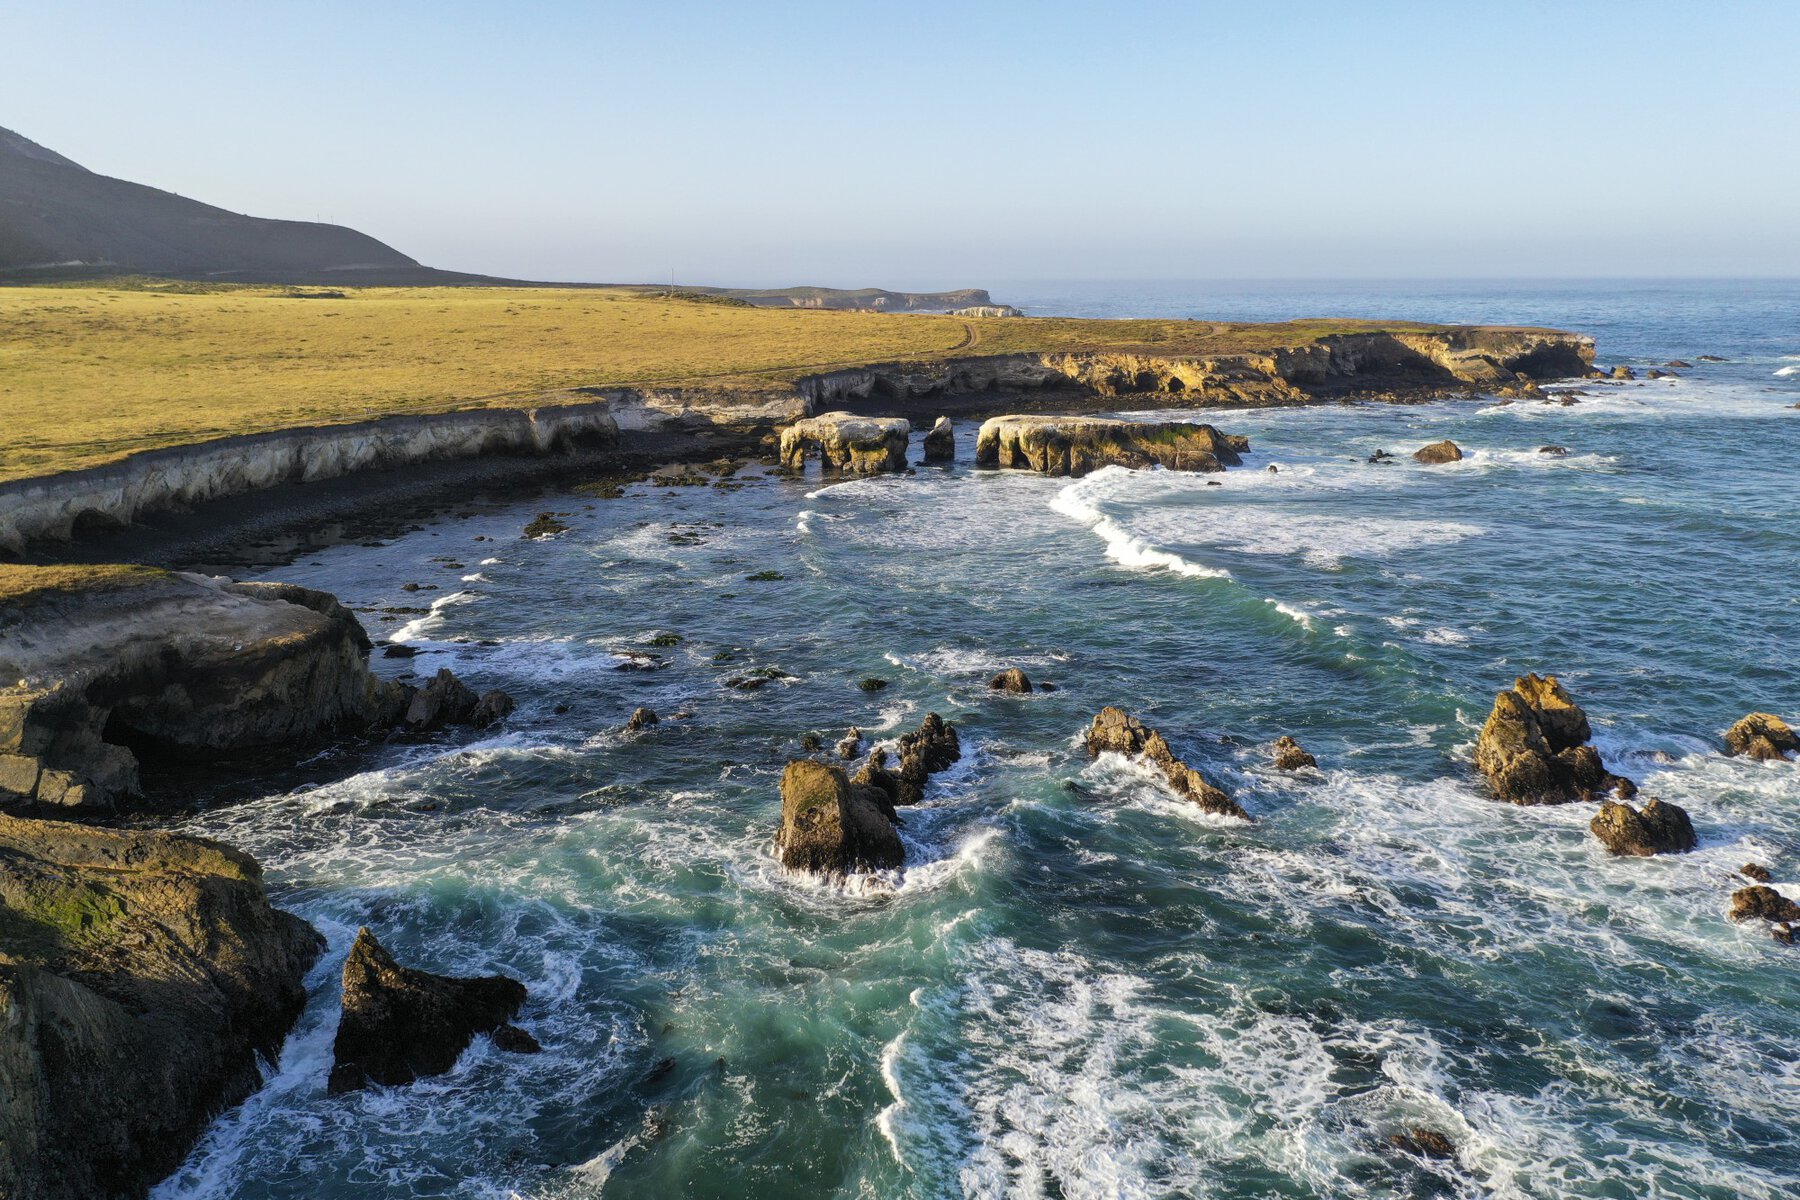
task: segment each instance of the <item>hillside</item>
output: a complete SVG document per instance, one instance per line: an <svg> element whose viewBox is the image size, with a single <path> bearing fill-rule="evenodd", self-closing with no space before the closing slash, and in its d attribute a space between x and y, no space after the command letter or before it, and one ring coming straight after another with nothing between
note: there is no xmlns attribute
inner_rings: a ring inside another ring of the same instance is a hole
<svg viewBox="0 0 1800 1200"><path fill-rule="evenodd" d="M238 214L143 185L99 175L9 130L0 129L0 272L79 265L169 274L302 281L324 277L359 281L382 272L393 283L392 272L433 274L414 260L368 235L336 225L259 218Z"/></svg>

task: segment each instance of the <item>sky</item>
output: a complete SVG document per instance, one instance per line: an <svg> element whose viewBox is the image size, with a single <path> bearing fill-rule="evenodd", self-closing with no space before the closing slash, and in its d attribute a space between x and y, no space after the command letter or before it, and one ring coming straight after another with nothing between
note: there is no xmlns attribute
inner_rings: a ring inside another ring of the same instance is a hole
<svg viewBox="0 0 1800 1200"><path fill-rule="evenodd" d="M336 221L370 233L431 266L545 280L899 287L983 286L998 280L1800 276L1800 0L1492 0L1479 4L1408 0L1094 1L749 3L397 0L265 4L0 0L0 123L93 169L255 215Z"/></svg>

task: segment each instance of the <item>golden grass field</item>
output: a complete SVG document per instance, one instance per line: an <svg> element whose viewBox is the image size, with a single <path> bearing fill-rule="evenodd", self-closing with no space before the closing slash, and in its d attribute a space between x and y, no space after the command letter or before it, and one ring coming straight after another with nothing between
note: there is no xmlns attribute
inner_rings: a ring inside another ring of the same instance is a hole
<svg viewBox="0 0 1800 1200"><path fill-rule="evenodd" d="M661 296L646 288L347 288L343 299L304 298L283 287L215 286L136 280L63 286L0 287L0 481L102 464L141 450L301 425L351 422L384 415L518 404L537 394L575 386L688 385L727 390L776 387L812 371L873 362L1020 351L1123 349L1189 354L1296 342L1366 324L1345 322L1240 327L1176 320L966 319L946 316L752 308Z"/></svg>

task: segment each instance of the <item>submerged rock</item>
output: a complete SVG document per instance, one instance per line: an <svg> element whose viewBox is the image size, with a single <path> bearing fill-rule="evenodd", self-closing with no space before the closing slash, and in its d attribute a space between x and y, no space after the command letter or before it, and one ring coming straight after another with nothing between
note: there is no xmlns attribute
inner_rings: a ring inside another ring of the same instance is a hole
<svg viewBox="0 0 1800 1200"><path fill-rule="evenodd" d="M1389 1144L1395 1148L1420 1158L1437 1159L1448 1159L1456 1157L1456 1148L1452 1140L1440 1131L1422 1127L1415 1127L1405 1132L1389 1135Z"/></svg>
<svg viewBox="0 0 1800 1200"><path fill-rule="evenodd" d="M1772 881L1773 875L1767 867L1753 863L1748 863L1740 868L1740 874L1759 883L1768 883Z"/></svg>
<svg viewBox="0 0 1800 1200"><path fill-rule="evenodd" d="M1753 712L1738 721L1725 733L1724 738L1730 754L1747 756L1758 761L1781 761L1800 750L1800 738L1780 717L1764 712Z"/></svg>
<svg viewBox="0 0 1800 1200"><path fill-rule="evenodd" d="M527 998L524 985L504 975L461 979L400 966L366 927L360 929L343 970L343 1008L334 1043L334 1064L327 1087L333 1095L374 1084L397 1085L449 1071L477 1033L493 1033L505 1027ZM523 1045L521 1038L507 1037L510 1045Z"/></svg>
<svg viewBox="0 0 1800 1200"><path fill-rule="evenodd" d="M1096 715L1085 737L1086 748L1091 757L1107 752L1146 758L1159 768L1172 789L1208 812L1250 819L1245 810L1196 770L1175 756L1163 736L1120 708L1109 706Z"/></svg>
<svg viewBox="0 0 1800 1200"><path fill-rule="evenodd" d="M1445 440L1425 446L1414 452L1413 457L1415 461L1428 465L1435 465L1458 461L1464 458L1462 450L1454 441Z"/></svg>
<svg viewBox="0 0 1800 1200"><path fill-rule="evenodd" d="M923 461L928 463L953 461L955 456L955 435L954 426L948 417L940 416L923 440Z"/></svg>
<svg viewBox="0 0 1800 1200"><path fill-rule="evenodd" d="M1735 891L1731 897L1730 920L1737 921L1756 919L1785 923L1800 922L1800 906L1770 886L1758 884Z"/></svg>
<svg viewBox="0 0 1800 1200"><path fill-rule="evenodd" d="M1591 730L1586 714L1572 700L1555 676L1541 677L1532 674L1516 679L1513 689L1499 693L1479 737L1475 753L1476 766L1485 775L1498 798L1522 805L1566 803L1613 791L1623 800L1635 795L1636 787L1628 780L1611 774L1590 744Z"/></svg>
<svg viewBox="0 0 1800 1200"><path fill-rule="evenodd" d="M524 527L523 536L528 539L536 540L567 532L571 527L557 518L554 512L540 512Z"/></svg>
<svg viewBox="0 0 1800 1200"><path fill-rule="evenodd" d="M1274 742L1273 750L1275 765L1280 770L1291 771L1318 766L1316 758L1302 747L1295 739L1288 735L1283 735Z"/></svg>
<svg viewBox="0 0 1800 1200"><path fill-rule="evenodd" d="M988 689L1011 694L1029 694L1034 690L1031 681L1022 669L1014 667L1005 669L992 677L988 683Z"/></svg>
<svg viewBox="0 0 1800 1200"><path fill-rule="evenodd" d="M258 865L247 855L214 842L161 832L113 830L0 815L0 1180L0 1196L52 1200L139 1195L178 1166L218 1111L241 1101L260 1085L259 1056L273 1059L306 1000L302 980L324 943L306 922L269 906Z"/></svg>
<svg viewBox="0 0 1800 1200"><path fill-rule="evenodd" d="M1612 854L1622 856L1647 856L1691 851L1698 842L1687 811L1678 806L1652 799L1639 810L1621 802L1606 802L1592 819L1590 829Z"/></svg>
<svg viewBox="0 0 1800 1200"><path fill-rule="evenodd" d="M1109 464L1137 468L1159 465L1171 469L1214 472L1239 464L1249 445L1247 438L1223 434L1211 425L1188 422L1140 422L1096 417L1011 415L989 419L979 429L975 461L979 466L1029 469L1050 475L1079 477Z"/></svg>
<svg viewBox="0 0 1800 1200"><path fill-rule="evenodd" d="M839 411L803 419L781 430L779 451L782 464L789 469L799 469L810 452L817 451L825 469L863 474L905 470L907 447L911 431L910 423L904 419L865 417Z"/></svg>
<svg viewBox="0 0 1800 1200"><path fill-rule="evenodd" d="M808 759L789 761L781 780L782 818L775 845L781 862L788 868L838 876L852 872L897 868L903 863L904 849L894 824L882 810L887 798L877 788L853 784L841 767Z"/></svg>

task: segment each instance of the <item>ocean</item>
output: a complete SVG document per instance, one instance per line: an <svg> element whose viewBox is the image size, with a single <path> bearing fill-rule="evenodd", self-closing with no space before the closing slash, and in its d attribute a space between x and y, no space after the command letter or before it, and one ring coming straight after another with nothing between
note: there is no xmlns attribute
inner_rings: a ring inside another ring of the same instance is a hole
<svg viewBox="0 0 1800 1200"><path fill-rule="evenodd" d="M260 1092L221 1118L157 1198L574 1197L1791 1197L1800 1191L1800 951L1725 917L1738 866L1759 861L1800 897L1800 766L1724 758L1718 734L1751 709L1800 716L1795 502L1800 480L1800 282L1014 285L992 291L1031 313L1264 320L1333 315L1548 325L1594 334L1601 364L1694 363L1669 380L1582 384L1576 405L1483 398L1202 413L1253 445L1244 465L1218 477L1108 468L1077 481L974 469L967 423L954 466L849 482L739 472L730 488L631 485L620 500L570 493L489 498L379 545L337 545L269 575L334 592L418 657L374 660L387 674L443 667L519 699L513 720L490 734L383 748L355 771L187 818L182 828L238 844L262 860L274 898L329 936L306 1013ZM338 973L359 924L411 966L521 978L541 1055L504 1055L480 1039L450 1074L400 1088L327 1096ZM960 729L965 755L905 817L906 868L833 886L787 874L771 855L781 769L808 734L898 736L935 710ZM1483 795L1470 749L1495 693L1524 671L1556 672L1588 712L1607 763L1692 815L1700 847L1688 855L1613 860L1587 831L1590 806L1516 808ZM1083 728L1108 703L1137 712L1253 814L1254 825L1202 814L1138 765L1081 750ZM1318 757L1317 772L1276 772L1267 747L1288 733ZM1011 665L1059 690L1020 697L990 695L988 676ZM1388 1139L1417 1127L1447 1135L1452 1158L1406 1155ZM519 530L544 508L566 513L569 533L529 542ZM1446 437L1468 457L1428 469L1408 454ZM642 734L623 730L639 704L665 718ZM784 675L752 691L727 685L763 668Z"/></svg>

